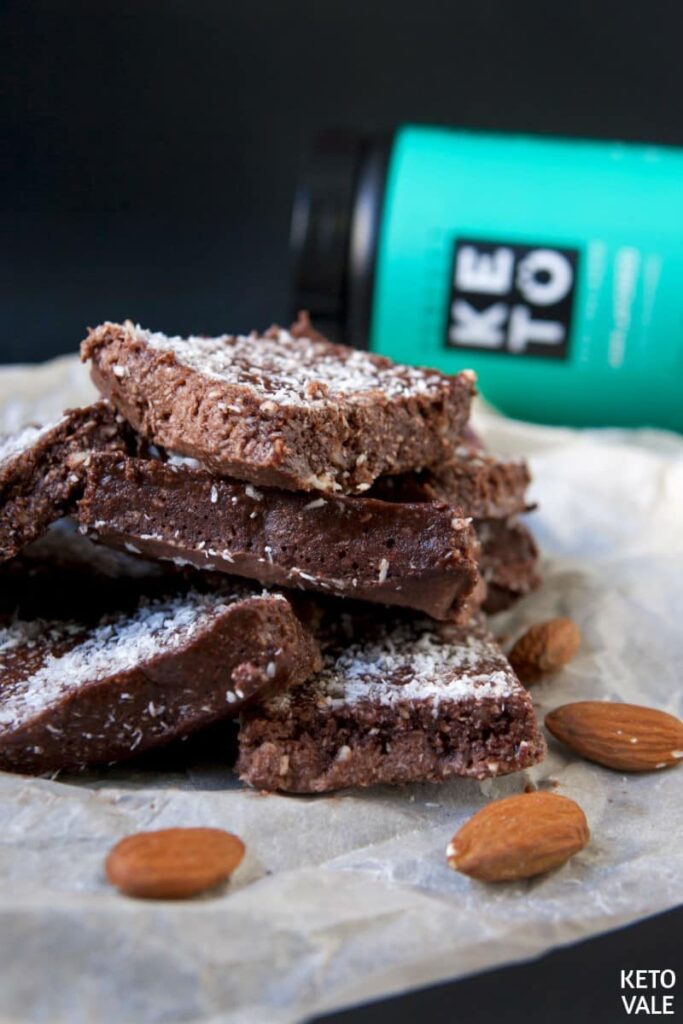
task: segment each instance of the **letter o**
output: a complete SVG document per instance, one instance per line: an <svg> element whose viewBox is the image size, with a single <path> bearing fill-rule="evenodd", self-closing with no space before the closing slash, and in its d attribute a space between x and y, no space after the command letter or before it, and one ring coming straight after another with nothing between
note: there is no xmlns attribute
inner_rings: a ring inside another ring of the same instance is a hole
<svg viewBox="0 0 683 1024"><path fill-rule="evenodd" d="M529 303L538 306L546 306L553 305L565 298L573 284L573 269L566 257L552 249L537 249L532 251L520 261L517 270L517 286ZM538 280L539 273L547 276L547 280Z"/></svg>

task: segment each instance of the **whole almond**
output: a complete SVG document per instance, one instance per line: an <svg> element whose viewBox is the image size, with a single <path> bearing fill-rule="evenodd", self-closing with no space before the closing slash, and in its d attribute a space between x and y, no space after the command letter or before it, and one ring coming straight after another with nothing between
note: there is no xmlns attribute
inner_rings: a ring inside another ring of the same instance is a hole
<svg viewBox="0 0 683 1024"><path fill-rule="evenodd" d="M558 617L532 626L516 641L509 655L509 661L522 682L534 682L546 674L556 671L569 662L579 649L581 636L578 626L570 618Z"/></svg>
<svg viewBox="0 0 683 1024"><path fill-rule="evenodd" d="M560 795L538 791L513 796L492 802L480 810L461 827L447 847L447 860L450 867L478 880L490 882L515 880L532 877L558 867L583 848L589 840L589 829L583 810L573 801Z"/></svg>
<svg viewBox="0 0 683 1024"><path fill-rule="evenodd" d="M244 856L245 846L238 837L222 830L213 828L173 828L163 830L137 833L124 838L111 851L106 862L106 873L109 881L127 895L140 898L161 899L181 899L190 897L213 887L226 880L239 864Z"/></svg>
<svg viewBox="0 0 683 1024"><path fill-rule="evenodd" d="M546 715L545 724L552 735L585 758L610 768L622 771L648 771L673 766L683 760L683 722L668 713L646 707L624 703L595 701L583 701L563 705Z"/></svg>

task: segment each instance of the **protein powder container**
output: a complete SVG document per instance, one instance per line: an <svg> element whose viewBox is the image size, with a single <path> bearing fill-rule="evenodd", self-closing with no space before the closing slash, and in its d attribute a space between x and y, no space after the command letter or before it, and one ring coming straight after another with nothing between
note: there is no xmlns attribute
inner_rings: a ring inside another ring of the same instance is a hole
<svg viewBox="0 0 683 1024"><path fill-rule="evenodd" d="M650 425L683 430L683 149L650 145L506 135L406 125L387 140L331 136L321 139L295 202L292 225L293 309L308 308L315 325L333 338L408 362L434 366L451 373L468 366L477 371L483 395L507 414L542 422L584 425Z"/></svg>

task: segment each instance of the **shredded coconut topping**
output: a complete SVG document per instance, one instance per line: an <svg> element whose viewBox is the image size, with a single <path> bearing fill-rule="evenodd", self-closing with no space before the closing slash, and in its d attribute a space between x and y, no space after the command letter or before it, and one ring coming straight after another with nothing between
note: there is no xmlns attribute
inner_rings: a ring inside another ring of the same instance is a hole
<svg viewBox="0 0 683 1024"><path fill-rule="evenodd" d="M4 728L17 728L83 685L131 670L162 654L171 652L211 627L216 618L234 602L255 596L254 591L236 585L229 591L203 594L195 591L176 597L141 603L133 615L120 615L89 630L72 622L28 622L19 619L0 629L0 676L8 669L12 670L9 680L3 685L3 699L0 708L0 736ZM71 638L74 646L56 657L49 648L56 643L68 643ZM21 677L22 648L26 651L27 660L33 670Z"/></svg>
<svg viewBox="0 0 683 1024"><path fill-rule="evenodd" d="M316 700L323 700L333 708L363 702L391 706L401 702L430 701L436 708L442 700L457 701L467 698L503 698L522 689L508 663L493 637L483 631L469 632L463 629L441 628L424 621L420 622L402 622L393 626L377 626L370 639L332 646L326 651L323 671L305 688L310 692L314 686ZM286 711L297 698L297 690L273 697L268 706L277 711Z"/></svg>
<svg viewBox="0 0 683 1024"><path fill-rule="evenodd" d="M202 463L195 458L189 456L185 456L175 452L167 452L167 464L178 468L183 467L194 469L199 469L203 468Z"/></svg>
<svg viewBox="0 0 683 1024"><path fill-rule="evenodd" d="M437 396L450 386L449 379L435 372L398 364L386 364L384 360L362 351L335 346L327 342L295 337L281 329L276 337L229 335L213 338L193 336L185 339L147 331L137 326L135 335L153 350L172 352L179 363L208 377L228 384L247 387L256 391L261 399L285 405L335 402L341 395L349 402L361 402L379 391L392 399L415 393Z"/></svg>
<svg viewBox="0 0 683 1024"><path fill-rule="evenodd" d="M4 463L28 450L44 436L63 422L64 418L59 419L42 427L32 426L26 426L19 433L0 438L0 470Z"/></svg>

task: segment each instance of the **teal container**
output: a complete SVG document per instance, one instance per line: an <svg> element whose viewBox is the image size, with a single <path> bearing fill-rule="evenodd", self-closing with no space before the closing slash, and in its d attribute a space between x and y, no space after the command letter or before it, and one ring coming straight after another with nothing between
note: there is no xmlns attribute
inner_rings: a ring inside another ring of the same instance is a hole
<svg viewBox="0 0 683 1024"><path fill-rule="evenodd" d="M341 327L337 336L401 361L431 365L451 374L468 366L477 372L483 396L512 416L553 424L655 426L683 430L683 150L669 147L520 136L409 126L399 129L381 159L372 148L355 164L347 197L340 198L338 165L335 178L318 187L318 210L309 206L304 224L299 203L299 237L309 240L332 193L338 199L337 222L304 258L313 289L297 288L297 301ZM323 264L338 286L335 312L324 306L332 291L319 275ZM318 274L310 277L318 257Z"/></svg>

